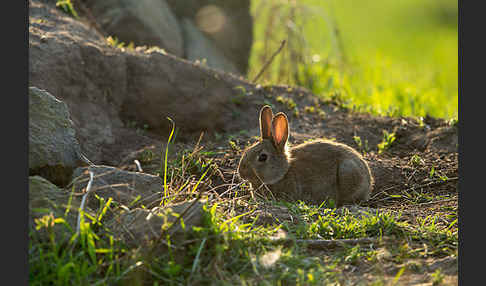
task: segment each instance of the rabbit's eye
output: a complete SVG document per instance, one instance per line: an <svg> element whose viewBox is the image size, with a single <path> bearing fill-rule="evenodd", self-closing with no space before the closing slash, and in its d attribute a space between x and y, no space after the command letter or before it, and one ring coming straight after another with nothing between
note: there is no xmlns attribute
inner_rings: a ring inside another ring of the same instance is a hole
<svg viewBox="0 0 486 286"><path fill-rule="evenodd" d="M267 154L263 153L259 155L258 160L258 161L263 162L267 160Z"/></svg>

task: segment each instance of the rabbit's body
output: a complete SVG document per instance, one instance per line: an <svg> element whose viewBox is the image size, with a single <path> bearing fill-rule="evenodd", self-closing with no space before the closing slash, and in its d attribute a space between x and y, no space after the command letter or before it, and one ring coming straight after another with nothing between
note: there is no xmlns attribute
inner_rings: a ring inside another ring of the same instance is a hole
<svg viewBox="0 0 486 286"><path fill-rule="evenodd" d="M295 200L301 200L318 204L330 198L335 200L338 205L368 200L372 183L370 171L367 165L356 151L346 145L326 140L317 140L312 142L302 144L294 147L289 150L290 158L299 158L297 159L290 159L288 172L284 178L273 185L268 185L271 191L277 196L284 191L284 196ZM309 165L309 162L314 162L319 161L319 165ZM368 173L370 176L361 176L362 173Z"/></svg>
<svg viewBox="0 0 486 286"><path fill-rule="evenodd" d="M249 181L255 189L264 183L271 191L277 197L289 200L301 200L312 203L319 204L326 199L334 199L337 205L350 204L368 200L373 184L373 180L369 167L360 154L352 148L343 144L327 140L318 140L301 144L289 149L286 144L288 136L288 123L285 115L281 112L274 117L282 123L271 124L282 130L276 131L272 128L268 129L268 123L271 112L262 118L267 111L262 110L260 120L262 132L262 140L247 149L241 159L238 171L241 177ZM277 133L277 139L272 132ZM265 160L261 160L263 155Z"/></svg>

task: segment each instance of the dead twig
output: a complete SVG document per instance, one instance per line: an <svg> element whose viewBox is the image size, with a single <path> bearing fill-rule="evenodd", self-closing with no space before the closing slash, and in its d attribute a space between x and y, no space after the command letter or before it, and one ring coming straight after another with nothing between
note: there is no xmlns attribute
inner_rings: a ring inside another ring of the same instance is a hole
<svg viewBox="0 0 486 286"><path fill-rule="evenodd" d="M76 233L79 233L80 229L80 225L82 214L82 213L84 210L84 208L87 197L90 193L94 175L93 171L89 170L89 172L90 178L87 186L85 195L83 196L79 210L77 222Z"/></svg>
<svg viewBox="0 0 486 286"><path fill-rule="evenodd" d="M274 59L276 55L280 53L284 46L285 46L286 40L283 40L281 43L281 44L277 51L273 53L269 60L267 60L262 68L255 78L252 81L252 83L254 83L260 78L263 73Z"/></svg>

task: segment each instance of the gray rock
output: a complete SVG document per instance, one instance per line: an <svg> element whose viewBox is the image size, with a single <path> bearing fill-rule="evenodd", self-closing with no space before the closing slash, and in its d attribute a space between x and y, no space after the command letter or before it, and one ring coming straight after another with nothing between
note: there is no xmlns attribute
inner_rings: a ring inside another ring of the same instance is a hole
<svg viewBox="0 0 486 286"><path fill-rule="evenodd" d="M248 69L249 59L253 41L253 19L250 10L250 0L240 0L236 1L220 0L166 0L174 13L180 19L187 18L192 20L196 25L215 45L225 56L229 60L236 66L241 74L246 74Z"/></svg>
<svg viewBox="0 0 486 286"><path fill-rule="evenodd" d="M177 203L162 207L155 207L149 210L138 208L125 212L107 224L113 231L115 235L129 245L139 246L139 245L158 238L165 230L171 237L171 241L177 243L177 237L191 230L193 226L201 226L203 223L203 208L204 202L198 201L186 201L188 202ZM182 215L183 225L177 218Z"/></svg>
<svg viewBox="0 0 486 286"><path fill-rule="evenodd" d="M46 91L35 87L29 87L29 170L31 175L36 174L41 174L53 182L58 185L65 185L68 181L72 172L75 167L79 166L80 162L79 157L80 147L75 135L75 130L66 104L50 94Z"/></svg>
<svg viewBox="0 0 486 286"><path fill-rule="evenodd" d="M179 57L183 57L184 50L183 45L183 40L180 27L176 18L167 4L165 0L141 0L137 1L127 0L105 0L103 1L87 1L86 4L90 9L99 22L102 28L109 34L116 37L121 41L127 43L134 42L135 45L157 46Z"/></svg>
<svg viewBox="0 0 486 286"><path fill-rule="evenodd" d="M58 187L44 178L36 175L37 176L29 176L29 200L28 204L29 210L29 230L32 231L35 227L35 219L37 219L47 215L51 215L55 218L63 218L73 231L77 222L78 211L81 201L79 197L73 196L68 192ZM70 233L64 225L55 226L56 235L60 235L66 233ZM92 215L95 213L90 209L86 207L84 211Z"/></svg>
<svg viewBox="0 0 486 286"><path fill-rule="evenodd" d="M161 198L163 191L163 186L162 179L158 176L143 173L126 171L118 169L114 167L98 165L100 166L83 167L75 169L73 173L73 186L77 193L86 188L89 180L89 170L93 171L94 178L92 184L92 192L88 198L88 205L94 209L99 208L99 203L94 197L93 193L107 200L111 197L115 201L124 205L129 205L133 202L143 203L144 205L148 205Z"/></svg>
<svg viewBox="0 0 486 286"><path fill-rule="evenodd" d="M185 53L188 60L194 61L198 60L203 63L206 62L207 66L236 74L240 73L233 63L226 58L219 48L206 37L194 24L191 19L183 18L181 24L184 36L185 46Z"/></svg>
<svg viewBox="0 0 486 286"><path fill-rule="evenodd" d="M254 85L235 76L202 66L197 66L188 61L172 55L144 49L137 49L133 51L117 49L109 45L103 37L87 24L75 19L55 8L54 3L32 0L29 5L29 16L32 22L29 28L29 84L49 91L68 105L76 130L76 134L84 155L94 163L114 166L118 166L128 150L138 150L146 146L155 144L153 138L166 141L172 126L167 116L174 120L177 130L177 140L196 140L203 130L206 134L228 132L239 132L241 128L255 122L254 110L261 104L263 94L257 95ZM255 96L248 96L239 106L233 102L234 98L242 95L242 88L249 94L252 90ZM137 126L148 126L148 130L155 136L150 137L130 126L137 122Z"/></svg>

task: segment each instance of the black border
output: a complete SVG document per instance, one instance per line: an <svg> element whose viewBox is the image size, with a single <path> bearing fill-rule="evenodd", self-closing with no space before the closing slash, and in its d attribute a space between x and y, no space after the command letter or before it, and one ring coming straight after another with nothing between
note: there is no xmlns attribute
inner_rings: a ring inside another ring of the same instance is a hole
<svg viewBox="0 0 486 286"><path fill-rule="evenodd" d="M3 203L1 207L2 213L2 228L3 256L6 262L5 275L2 280L16 282L6 284L28 285L28 219L29 215L28 210L28 113L29 37L28 26L29 20L28 13L29 1L10 1L8 6L3 7L0 20L2 35L2 94L3 102L1 116L3 128L2 133L2 185Z"/></svg>
<svg viewBox="0 0 486 286"><path fill-rule="evenodd" d="M458 174L459 178L457 187L458 191L458 239L459 243L458 258L458 285L467 285L465 281L464 260L464 244L465 240L464 233L464 201L465 199L463 195L464 187L463 157L464 145L463 134L464 136L464 119L463 96L464 92L463 75L463 21L464 15L463 4L463 0L458 0L458 128Z"/></svg>
<svg viewBox="0 0 486 286"><path fill-rule="evenodd" d="M484 34L485 20L484 11L478 4L476 8L471 4L482 3L478 1L468 1L468 6L464 6L465 0L458 0L458 38L459 52L458 56L459 80L458 102L459 150L459 180L458 184L459 206L459 246L458 265L459 269L458 278L459 285L484 285L483 261L485 257L484 237L483 233L486 201L484 189L484 168L480 162L483 158L485 146L482 135L485 129L484 125L485 105L481 103L486 90L485 69L486 63L484 56L486 52L486 46L484 42ZM465 45L465 33L469 44Z"/></svg>

